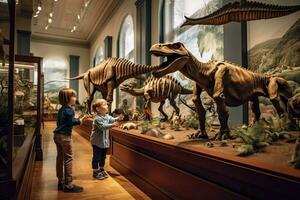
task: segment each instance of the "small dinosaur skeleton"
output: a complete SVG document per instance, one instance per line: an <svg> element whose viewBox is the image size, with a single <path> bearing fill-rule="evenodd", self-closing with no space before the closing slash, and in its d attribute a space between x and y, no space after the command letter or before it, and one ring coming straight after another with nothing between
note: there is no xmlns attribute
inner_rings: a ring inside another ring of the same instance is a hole
<svg viewBox="0 0 300 200"><path fill-rule="evenodd" d="M159 66L153 66L138 64L132 62L123 58L108 58L101 63L97 66L88 70L84 73L76 77L71 78L68 80L78 80L83 79L84 86L89 98L88 98L87 102L88 106L88 113L91 113L91 102L93 101L93 97L96 91L100 91L104 99L106 99L109 104L111 104L113 100L113 92L114 88L118 87L122 82L130 78L136 77L140 77L140 75L158 70ZM176 65L181 63L173 63Z"/></svg>
<svg viewBox="0 0 300 200"><path fill-rule="evenodd" d="M193 94L192 90L187 89L181 86L179 82L174 78L171 76L165 76L160 78L150 77L145 81L144 86L145 87L139 88L133 88L137 85L133 82L121 84L120 87L121 90L130 93L131 95L138 96L144 96L145 100L146 100L145 107L148 107L150 102L154 102L156 103L160 102L160 105L158 109L164 117L162 120L166 121L168 120L168 116L166 114L163 110L163 105L165 104L165 100L167 99L169 100L171 105L175 110L175 111L178 116L180 111L176 104L175 100L179 93L180 94Z"/></svg>
<svg viewBox="0 0 300 200"><path fill-rule="evenodd" d="M130 122L129 122L122 124L120 127L120 128L128 130L133 129L138 129L138 125L134 123Z"/></svg>
<svg viewBox="0 0 300 200"><path fill-rule="evenodd" d="M198 18L191 18L185 17L187 22L184 22L182 26L191 25L220 25L225 24L232 21L238 22L256 20L265 19L269 19L284 16L296 12L300 10L300 5L292 6L282 6L262 3L256 2L251 1L251 2L246 1L245 3L237 2L229 3L225 5L221 8L210 14L206 16Z"/></svg>
<svg viewBox="0 0 300 200"><path fill-rule="evenodd" d="M259 120L261 113L259 107L259 102L258 97L263 96L270 99L280 117L286 110L288 99L292 96L292 92L286 80L282 78L269 76L253 72L230 62L214 61L203 63L197 60L185 47L181 42L174 43L156 44L151 47L150 52L156 56L167 57L167 61L161 64L161 69L152 73L156 77L160 77L178 70L184 75L194 81L194 86L193 101L196 107L199 118L200 130L193 136L206 138L208 137L205 128L205 121L206 111L203 106L200 96L202 90L205 90L209 96L213 98L216 103L218 116L221 125L220 132L216 135L216 139L220 139L229 132L228 121L229 114L226 106L231 106L233 107L241 105L248 101L252 103L251 108L255 115L254 120L255 121ZM173 62L180 63L182 65L174 65Z"/></svg>

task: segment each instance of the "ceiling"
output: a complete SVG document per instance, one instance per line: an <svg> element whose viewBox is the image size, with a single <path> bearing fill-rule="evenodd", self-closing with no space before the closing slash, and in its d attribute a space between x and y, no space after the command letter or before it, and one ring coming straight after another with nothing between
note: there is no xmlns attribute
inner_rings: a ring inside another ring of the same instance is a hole
<svg viewBox="0 0 300 200"><path fill-rule="evenodd" d="M80 44L89 44L95 33L96 27L104 24L106 20L110 17L112 13L120 4L123 0L57 0L56 2L53 0L41 0L42 9L37 17L33 17L32 18L32 38L37 40L38 39L61 42L68 42ZM33 16L34 16L37 10L38 2L40 0L34 0L33 7ZM48 23L49 15L53 11L52 23L48 24L48 29L45 29ZM76 30L73 32L71 32L72 28L76 25ZM80 20L76 19L78 14L82 15L81 16ZM85 2L89 2L86 8L85 7Z"/></svg>

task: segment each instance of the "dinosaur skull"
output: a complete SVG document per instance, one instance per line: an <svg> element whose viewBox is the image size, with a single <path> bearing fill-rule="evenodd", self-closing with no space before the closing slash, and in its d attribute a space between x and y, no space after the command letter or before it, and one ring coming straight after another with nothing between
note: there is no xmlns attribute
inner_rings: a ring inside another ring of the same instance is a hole
<svg viewBox="0 0 300 200"><path fill-rule="evenodd" d="M161 57L166 57L167 61L163 62L159 67L163 68L156 71L152 73L156 77L161 77L167 74L174 72L183 68L188 61L189 59L189 54L188 52L182 43L178 42L177 43L173 43L157 44L153 45L150 49L150 53L156 56Z"/></svg>
<svg viewBox="0 0 300 200"><path fill-rule="evenodd" d="M137 81L135 80L128 80L128 81L120 85L120 90L123 91L127 92L133 90L133 87L134 89L137 85Z"/></svg>

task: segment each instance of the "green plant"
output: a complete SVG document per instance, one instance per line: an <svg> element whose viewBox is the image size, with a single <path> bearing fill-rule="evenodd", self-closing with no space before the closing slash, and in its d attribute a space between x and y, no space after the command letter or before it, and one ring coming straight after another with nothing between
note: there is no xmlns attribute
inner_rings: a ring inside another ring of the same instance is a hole
<svg viewBox="0 0 300 200"><path fill-rule="evenodd" d="M240 138L245 144L238 148L237 151L239 156L246 156L258 151L258 150L267 146L271 144L271 143L280 139L288 138L291 136L285 132L288 128L289 120L285 117L277 118L273 117L268 119L263 119L257 122L252 126L245 126L245 125L232 129L231 136L236 138Z"/></svg>

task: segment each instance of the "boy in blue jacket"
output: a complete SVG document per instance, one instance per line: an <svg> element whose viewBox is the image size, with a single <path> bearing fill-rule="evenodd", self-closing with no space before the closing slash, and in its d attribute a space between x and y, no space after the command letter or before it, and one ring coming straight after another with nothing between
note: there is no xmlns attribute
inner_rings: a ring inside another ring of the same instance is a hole
<svg viewBox="0 0 300 200"><path fill-rule="evenodd" d="M71 139L72 127L75 125L79 125L82 119L79 119L79 114L77 113L75 114L74 108L73 108L76 102L76 91L70 88L65 88L59 91L59 101L62 106L58 111L57 122L57 127L54 131L54 141L56 145L57 149L56 170L58 181L57 189L66 192L82 192L83 188L72 183L73 179L72 174L72 162L73 158L72 147L72 137Z"/></svg>

